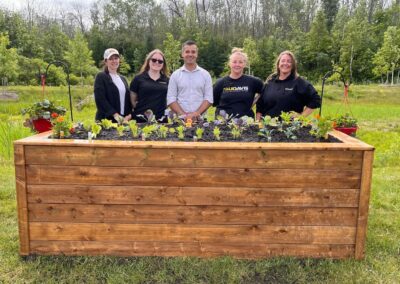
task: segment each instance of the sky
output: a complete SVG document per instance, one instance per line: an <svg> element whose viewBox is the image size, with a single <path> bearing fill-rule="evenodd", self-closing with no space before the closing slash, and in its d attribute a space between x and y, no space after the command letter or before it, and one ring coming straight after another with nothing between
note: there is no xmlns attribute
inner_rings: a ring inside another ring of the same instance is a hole
<svg viewBox="0 0 400 284"><path fill-rule="evenodd" d="M95 0L0 0L0 7L10 9L8 10L17 11L23 10L26 7L29 2L40 8L43 7L48 7L49 5L54 6L52 5L62 6L66 8L72 3L79 3L88 7L92 4L91 3L95 2Z"/></svg>

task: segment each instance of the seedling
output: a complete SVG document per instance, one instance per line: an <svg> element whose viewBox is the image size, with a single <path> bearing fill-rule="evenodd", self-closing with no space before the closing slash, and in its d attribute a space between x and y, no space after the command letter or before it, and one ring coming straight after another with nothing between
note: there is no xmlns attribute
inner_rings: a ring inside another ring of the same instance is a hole
<svg viewBox="0 0 400 284"><path fill-rule="evenodd" d="M116 129L118 134L120 137L124 136L124 132L125 128L123 125L118 125Z"/></svg>
<svg viewBox="0 0 400 284"><path fill-rule="evenodd" d="M96 138L97 136L101 131L102 127L99 125L95 123L91 126L92 138Z"/></svg>
<svg viewBox="0 0 400 284"><path fill-rule="evenodd" d="M213 130L213 134L216 140L219 141L220 141L220 129L217 127L216 126Z"/></svg>
<svg viewBox="0 0 400 284"><path fill-rule="evenodd" d="M129 123L129 125L131 132L133 138L138 138L139 136L139 128L135 120L131 120Z"/></svg>
<svg viewBox="0 0 400 284"><path fill-rule="evenodd" d="M164 139L167 138L168 131L168 127L164 126L166 125L163 125L159 126L159 127L157 131L157 135L158 133L159 137Z"/></svg>
<svg viewBox="0 0 400 284"><path fill-rule="evenodd" d="M204 132L204 129L202 128L196 128L196 131L195 131L197 139L202 139L202 136Z"/></svg>
<svg viewBox="0 0 400 284"><path fill-rule="evenodd" d="M183 140L185 136L184 130L185 132L185 127L183 125L179 125L181 126L176 127L176 131L178 132L178 138L181 140Z"/></svg>
<svg viewBox="0 0 400 284"><path fill-rule="evenodd" d="M102 118L101 123L102 128L107 129L109 129L113 127L116 128L117 126L117 124L112 122L112 121L107 119L103 119Z"/></svg>

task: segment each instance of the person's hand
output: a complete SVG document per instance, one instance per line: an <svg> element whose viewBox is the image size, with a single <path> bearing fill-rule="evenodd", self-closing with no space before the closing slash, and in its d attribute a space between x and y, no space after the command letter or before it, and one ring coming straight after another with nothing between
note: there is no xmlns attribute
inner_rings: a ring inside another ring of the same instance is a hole
<svg viewBox="0 0 400 284"><path fill-rule="evenodd" d="M124 121L124 117L117 113L116 112L113 116L115 120L116 120L119 125L121 125Z"/></svg>
<svg viewBox="0 0 400 284"><path fill-rule="evenodd" d="M186 119L191 119L192 121L196 121L200 116L200 115L196 110L195 112L191 112L186 114Z"/></svg>
<svg viewBox="0 0 400 284"><path fill-rule="evenodd" d="M129 115L125 116L123 120L123 123L126 124L130 121L132 117L130 113Z"/></svg>

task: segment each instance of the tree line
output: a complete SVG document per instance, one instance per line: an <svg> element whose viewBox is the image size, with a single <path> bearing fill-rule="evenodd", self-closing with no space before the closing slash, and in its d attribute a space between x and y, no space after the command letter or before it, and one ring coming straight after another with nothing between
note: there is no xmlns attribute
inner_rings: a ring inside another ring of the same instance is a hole
<svg viewBox="0 0 400 284"><path fill-rule="evenodd" d="M147 53L157 47L165 52L170 69L174 70L180 66L180 44L187 39L195 39L199 48L199 64L217 78L227 72L226 62L232 47L243 47L250 57L248 72L263 79L272 72L275 59L280 52L287 49L294 52L299 62L299 73L311 81L319 81L326 72L334 69L342 72L347 80L361 83L366 82L399 83L400 69L400 0L190 0L168 0L164 1L146 0L98 0L92 4L89 11L76 3L69 11L53 9L57 12L44 14L35 8L35 0L26 0L30 4L23 10L15 12L0 8L0 77L14 84L36 84L40 83L39 70L43 73L49 63L55 61L65 61L70 67L71 84L91 84L94 76L100 67L104 50L109 47L117 48L123 56L121 73L129 76L138 72ZM66 78L65 70L60 66L53 65L49 69L47 81L53 84L65 84Z"/></svg>

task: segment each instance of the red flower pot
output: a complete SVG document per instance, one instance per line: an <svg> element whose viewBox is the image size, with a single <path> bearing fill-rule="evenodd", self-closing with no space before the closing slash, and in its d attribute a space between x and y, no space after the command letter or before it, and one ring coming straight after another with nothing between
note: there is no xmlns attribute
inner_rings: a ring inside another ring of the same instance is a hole
<svg viewBox="0 0 400 284"><path fill-rule="evenodd" d="M33 125L35 130L40 133L45 132L51 130L52 126L51 121L46 119L40 118L42 119L32 120Z"/></svg>
<svg viewBox="0 0 400 284"><path fill-rule="evenodd" d="M348 135L355 135L356 132L358 128L356 127L335 127L335 129Z"/></svg>

